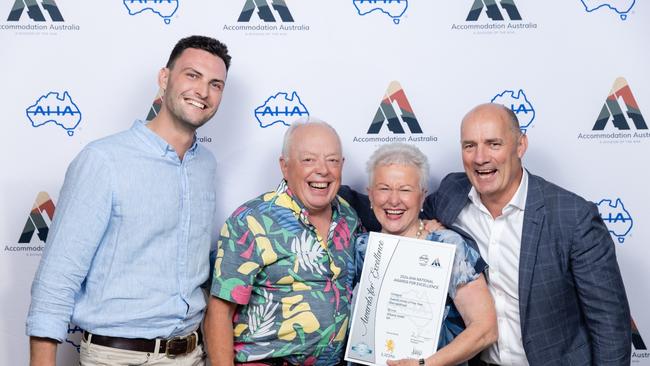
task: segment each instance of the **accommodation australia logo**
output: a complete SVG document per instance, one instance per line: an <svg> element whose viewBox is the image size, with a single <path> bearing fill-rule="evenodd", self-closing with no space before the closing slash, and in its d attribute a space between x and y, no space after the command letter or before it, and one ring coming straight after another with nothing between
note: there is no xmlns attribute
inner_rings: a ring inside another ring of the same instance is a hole
<svg viewBox="0 0 650 366"><path fill-rule="evenodd" d="M65 20L60 9L55 0L15 0L6 19L7 23L0 24L0 30L12 30L24 32L31 34L35 32L42 32L45 34L58 31L75 31L80 30L80 26L73 24L66 24Z"/></svg>
<svg viewBox="0 0 650 366"><path fill-rule="evenodd" d="M284 0L245 0L236 24L226 24L222 27L224 31L242 31L249 35L286 35L293 32L307 31L311 30L308 24L296 24L294 17L292 13Z"/></svg>
<svg viewBox="0 0 650 366"><path fill-rule="evenodd" d="M472 0L471 7L467 13L464 23L452 24L450 29L458 31L472 31L477 34L500 34L515 33L515 31L536 29L539 26L534 22L525 22L514 0Z"/></svg>
<svg viewBox="0 0 650 366"><path fill-rule="evenodd" d="M7 252L21 252L30 255L39 255L42 251L48 235L50 225L54 216L55 206L53 201L47 192L39 192L32 207L27 216L26 222L18 239L18 243L14 245L6 245L4 249Z"/></svg>
<svg viewBox="0 0 650 366"><path fill-rule="evenodd" d="M647 347L635 322L634 319L631 319L632 337L632 343L633 349L632 356L632 360L635 361L642 359L650 359L650 352L647 351Z"/></svg>
<svg viewBox="0 0 650 366"><path fill-rule="evenodd" d="M389 85L384 96L377 109L374 117L368 128L365 136L355 136L352 142L371 143L405 142L409 143L422 142L438 142L437 136L425 135L403 88L398 81L392 81Z"/></svg>
<svg viewBox="0 0 650 366"><path fill-rule="evenodd" d="M591 131L579 133L577 137L580 140L586 140L597 141L603 143L638 143L650 140L650 131L631 88L628 83L623 77L619 77L615 81L606 99L602 106Z"/></svg>

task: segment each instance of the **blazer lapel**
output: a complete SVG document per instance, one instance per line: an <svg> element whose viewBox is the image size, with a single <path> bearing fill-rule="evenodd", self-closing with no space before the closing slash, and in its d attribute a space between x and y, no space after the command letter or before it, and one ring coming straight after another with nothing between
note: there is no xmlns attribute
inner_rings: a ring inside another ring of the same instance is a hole
<svg viewBox="0 0 650 366"><path fill-rule="evenodd" d="M544 198L540 178L529 173L529 183L523 224L519 266L519 298L520 318L522 334L525 334L525 329L527 309L530 293L531 283L537 255L538 246L540 241L544 218Z"/></svg>
<svg viewBox="0 0 650 366"><path fill-rule="evenodd" d="M468 196L471 186L468 180L463 176L464 179L457 183L463 188L461 189L448 190L443 193L449 196L445 200L447 204L443 204L440 208L436 208L436 212L441 223L446 226L451 227L458 216L469 200Z"/></svg>

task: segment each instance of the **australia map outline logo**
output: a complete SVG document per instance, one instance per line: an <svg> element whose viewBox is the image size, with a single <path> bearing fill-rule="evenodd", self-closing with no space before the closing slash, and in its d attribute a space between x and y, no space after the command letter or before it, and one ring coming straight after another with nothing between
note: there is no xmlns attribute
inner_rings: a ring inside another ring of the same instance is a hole
<svg viewBox="0 0 650 366"><path fill-rule="evenodd" d="M580 0L586 12L591 13L603 8L609 9L617 14L623 21L627 19L629 13L635 5L636 0Z"/></svg>
<svg viewBox="0 0 650 366"><path fill-rule="evenodd" d="M614 200L606 198L599 201L597 204L599 211L601 217L605 223L611 235L615 237L619 243L623 244L627 236L630 232L633 226L633 220L630 214L626 209L621 199L617 198Z"/></svg>
<svg viewBox="0 0 650 366"><path fill-rule="evenodd" d="M516 92L513 90L506 90L494 96L491 100L492 103L499 103L511 109L516 114L522 133L526 133L528 128L531 126L535 118L536 112L533 106L522 89L520 89Z"/></svg>
<svg viewBox="0 0 650 366"><path fill-rule="evenodd" d="M162 18L165 24L171 24L171 17L177 12L179 5L179 0L123 0L124 5L128 11L130 16L134 16L147 11L150 11Z"/></svg>
<svg viewBox="0 0 650 366"><path fill-rule="evenodd" d="M49 123L54 124L64 129L69 136L73 136L76 128L78 127L82 119L82 113L72 99L68 91L64 91L62 96L57 92L50 92L38 98L35 104L27 107L26 112L27 117L31 123L32 127L37 128Z"/></svg>
<svg viewBox="0 0 650 366"><path fill-rule="evenodd" d="M408 0L353 0L352 2L360 16L364 16L373 12L382 13L391 18L394 24L399 24L408 7Z"/></svg>
<svg viewBox="0 0 650 366"><path fill-rule="evenodd" d="M295 120L304 116L308 117L310 115L306 106L304 105L296 91L289 92L279 92L267 98L265 102L254 110L254 115L261 128L266 128L278 123L288 126Z"/></svg>

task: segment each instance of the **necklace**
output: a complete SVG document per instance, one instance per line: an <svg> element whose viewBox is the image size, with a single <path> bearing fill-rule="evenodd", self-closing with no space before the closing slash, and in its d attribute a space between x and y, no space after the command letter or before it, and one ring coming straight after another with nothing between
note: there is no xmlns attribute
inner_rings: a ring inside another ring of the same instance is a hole
<svg viewBox="0 0 650 366"><path fill-rule="evenodd" d="M422 234L424 229L424 225L422 220L420 218L419 223L418 230L417 230L415 238L419 240Z"/></svg>

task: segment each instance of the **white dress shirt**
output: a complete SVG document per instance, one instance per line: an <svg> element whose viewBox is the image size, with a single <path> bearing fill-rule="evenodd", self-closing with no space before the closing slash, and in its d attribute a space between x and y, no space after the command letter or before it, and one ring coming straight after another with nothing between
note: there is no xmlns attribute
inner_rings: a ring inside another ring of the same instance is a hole
<svg viewBox="0 0 650 366"><path fill-rule="evenodd" d="M468 194L470 201L463 209L454 223L467 232L476 240L481 256L489 265L487 277L489 289L495 301L499 334L498 341L482 353L481 358L485 362L503 365L528 365L522 341L520 321L518 284L519 280L519 264L522 232L524 215L528 186L528 174L524 169L521 181L518 189L508 204L503 208L500 216L494 219L481 201L478 193L473 186Z"/></svg>

